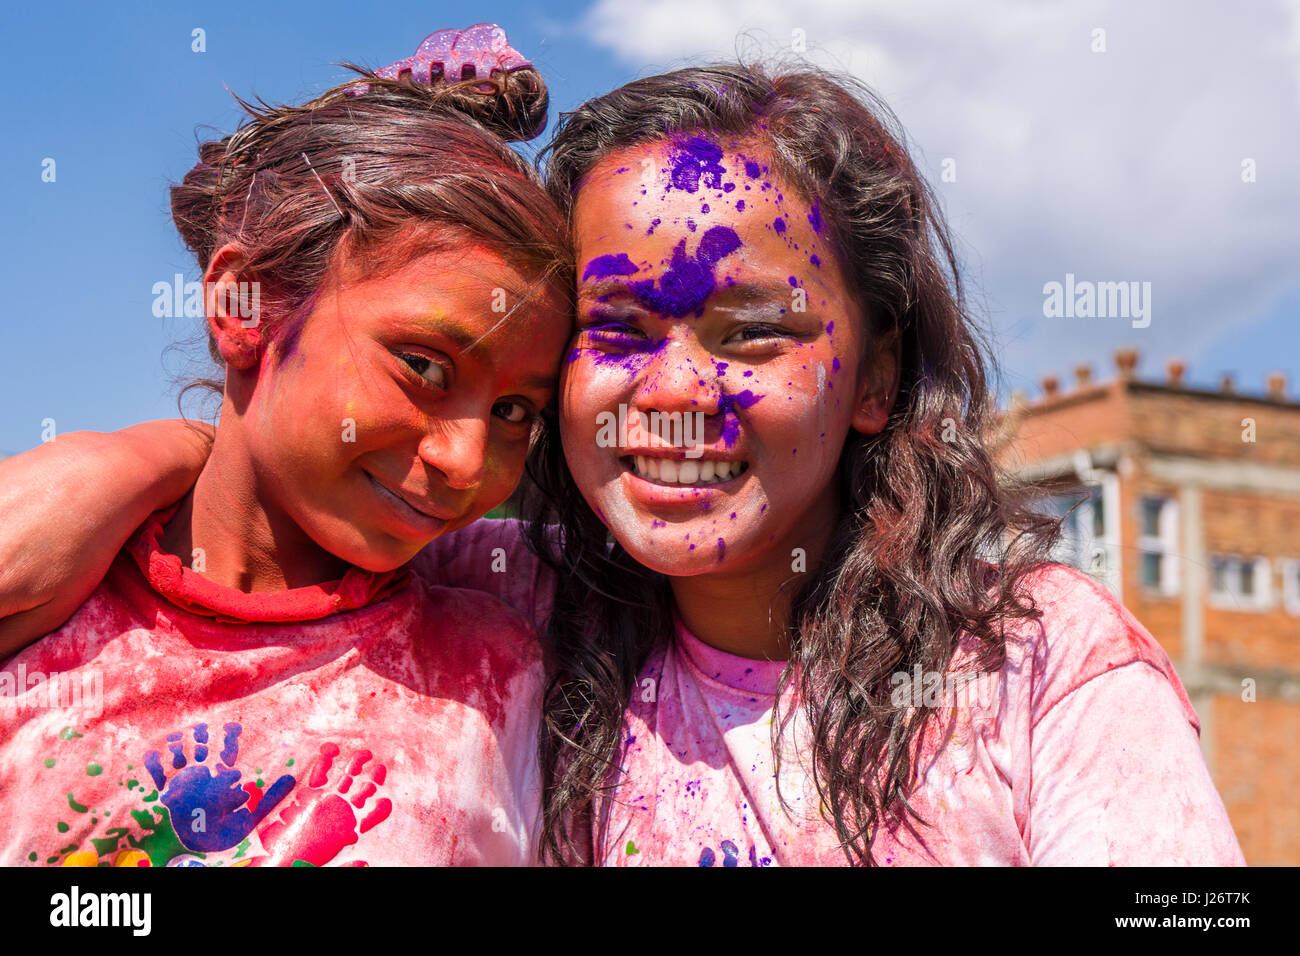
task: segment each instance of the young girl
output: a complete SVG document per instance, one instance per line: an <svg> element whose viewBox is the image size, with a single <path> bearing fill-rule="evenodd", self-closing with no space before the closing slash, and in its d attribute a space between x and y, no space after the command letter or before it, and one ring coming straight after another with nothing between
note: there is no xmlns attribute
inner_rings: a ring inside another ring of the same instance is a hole
<svg viewBox="0 0 1300 956"><path fill-rule="evenodd" d="M207 463L181 503L147 519L69 622L4 664L0 687L0 784L5 816L0 862L88 866L524 863L535 860L537 706L542 676L539 646L522 618L484 593L425 587L404 566L430 540L466 525L506 499L519 479L535 419L548 402L569 329L570 253L564 221L531 169L506 143L537 134L547 98L541 78L506 45L466 32L455 53L475 66L444 83L427 42L405 68L339 87L300 107L248 108L252 119L231 137L201 146L200 161L171 192L174 221L203 270L212 352L225 366L220 419Z"/></svg>
<svg viewBox="0 0 1300 956"><path fill-rule="evenodd" d="M563 369L559 431L545 429L533 460L532 524L485 521L434 542L414 564L431 579L490 589L548 629L557 661L545 702L546 841L551 858L578 859L589 835L603 864L753 865L839 862L889 864L1241 863L1240 852L1198 750L1196 717L1164 652L1122 606L1082 574L1043 562L1054 528L1009 497L980 441L993 411L985 387L984 356L967 323L948 236L926 187L869 95L813 70L773 75L756 67L695 68L633 82L568 114L550 150L550 188L570 208L578 254L580 330ZM692 448L643 422L702 415L702 439ZM502 555L511 573L491 573L491 553ZM609 442L610 421L633 423Z"/></svg>

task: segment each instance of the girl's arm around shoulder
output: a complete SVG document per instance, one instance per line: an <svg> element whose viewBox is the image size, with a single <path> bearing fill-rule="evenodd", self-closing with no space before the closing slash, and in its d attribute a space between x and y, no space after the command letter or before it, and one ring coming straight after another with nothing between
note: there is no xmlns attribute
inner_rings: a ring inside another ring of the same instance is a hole
<svg viewBox="0 0 1300 956"><path fill-rule="evenodd" d="M72 432L0 463L0 657L6 656L63 624L94 590L133 531L152 513L178 500L192 487L207 458L212 434L211 427L172 419L136 425L114 433Z"/></svg>
<svg viewBox="0 0 1300 956"><path fill-rule="evenodd" d="M1244 865L1244 860L1221 799L1210 776L1199 743L1199 720L1169 658L1148 631L1100 584L1077 570L1056 565L1046 567L1032 584L1043 614L1040 637L1034 642L1031 685L1029 811L1023 835L1035 865Z"/></svg>

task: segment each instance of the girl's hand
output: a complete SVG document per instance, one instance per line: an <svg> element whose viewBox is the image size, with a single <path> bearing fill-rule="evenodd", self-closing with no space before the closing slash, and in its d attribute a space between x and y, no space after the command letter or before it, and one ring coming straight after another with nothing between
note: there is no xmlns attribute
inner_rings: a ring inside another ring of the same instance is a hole
<svg viewBox="0 0 1300 956"><path fill-rule="evenodd" d="M0 659L62 625L94 590L131 534L150 514L177 501L194 485L210 451L213 428L176 419L139 424L114 433L74 432L0 463Z"/></svg>

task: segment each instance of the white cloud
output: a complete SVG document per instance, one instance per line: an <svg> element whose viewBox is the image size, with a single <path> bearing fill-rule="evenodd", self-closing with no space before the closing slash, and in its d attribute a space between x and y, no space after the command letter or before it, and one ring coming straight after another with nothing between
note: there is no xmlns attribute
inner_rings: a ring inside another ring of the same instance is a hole
<svg viewBox="0 0 1300 956"><path fill-rule="evenodd" d="M1210 2L1046 4L1013 0L898 3L873 0L725 3L714 0L647 0L635 6L598 0L585 16L586 35L639 74L733 56L744 48L788 55L792 30L805 31L810 60L850 71L877 89L904 122L917 160L935 185L993 313L1007 368L1037 375L1088 360L1108 368L1110 350L1123 342L1139 346L1150 363L1178 353L1211 375L1215 344L1244 330L1296 286L1300 239L1300 0L1275 0L1236 7ZM1133 330L1123 319L1065 320L1042 317L1042 286L1068 272L1082 279L1152 281L1154 310L1150 328ZM956 159L957 182L938 181L944 157ZM1241 162L1248 157L1257 163L1257 182L1242 183ZM1094 28L1105 29L1106 53L1091 52Z"/></svg>

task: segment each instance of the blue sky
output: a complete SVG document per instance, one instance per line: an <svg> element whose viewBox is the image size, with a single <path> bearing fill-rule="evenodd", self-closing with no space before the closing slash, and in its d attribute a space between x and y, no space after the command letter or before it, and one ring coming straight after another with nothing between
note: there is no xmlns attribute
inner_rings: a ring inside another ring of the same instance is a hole
<svg viewBox="0 0 1300 956"><path fill-rule="evenodd" d="M1034 391L1042 373L1068 374L1082 360L1107 380L1114 347L1138 345L1145 377L1155 377L1174 354L1189 360L1191 381L1207 384L1232 371L1243 391L1262 391L1266 372L1287 371L1292 397L1300 393L1300 159L1300 5L1291 0L1251 3L1249 16L1201 3L1027 5L1016 0L897 3L757 0L741 5L699 0L484 3L469 13L450 3L231 3L27 4L5 8L0 45L8 75L0 187L7 227L0 239L7 302L0 323L0 455L38 444L45 418L59 430L106 429L176 413L174 376L200 357L198 320L153 316L153 283L199 274L169 221L166 188L193 165L197 140L232 130L241 117L228 92L296 103L346 77L336 64L347 59L376 67L410 54L422 37L438 28L488 19L506 26L513 44L540 67L552 91L552 115L637 76L745 49L784 52L801 30L813 62L846 68L881 90L907 127L918 162L933 180L956 231L1001 356L1006 386ZM1153 282L1153 322L1140 330L1124 319L1049 319L1042 314L1042 286L1069 273L1089 280ZM1241 182L1242 158L1256 162L1257 181ZM205 30L206 52L191 51L193 29ZM44 159L55 160L55 182L41 181ZM956 181L940 180L947 159L955 161ZM1106 30L1106 50L1093 50L1097 28Z"/></svg>

